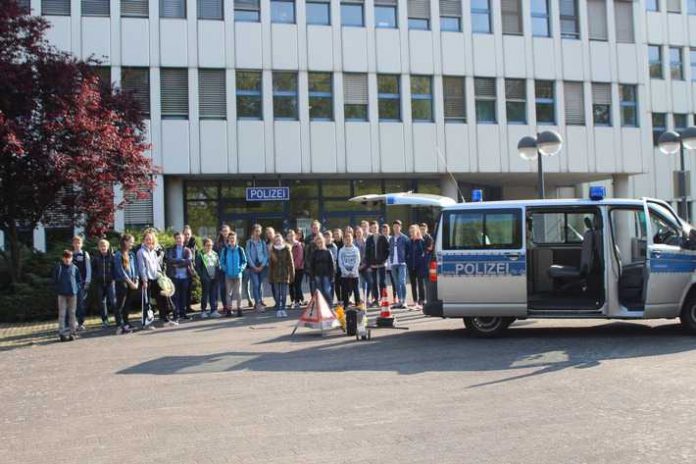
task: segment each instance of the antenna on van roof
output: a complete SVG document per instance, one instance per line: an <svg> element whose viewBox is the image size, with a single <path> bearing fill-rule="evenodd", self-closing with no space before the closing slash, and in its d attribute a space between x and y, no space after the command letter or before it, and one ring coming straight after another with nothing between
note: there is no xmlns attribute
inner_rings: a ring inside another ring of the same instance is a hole
<svg viewBox="0 0 696 464"><path fill-rule="evenodd" d="M451 172L448 168L446 159L444 157L437 143L435 146L437 154L439 158L442 162L444 166L446 172L454 183L457 189L458 194L460 198L454 199L458 202L464 201L464 197L461 190L460 191L459 185L455 178Z"/></svg>

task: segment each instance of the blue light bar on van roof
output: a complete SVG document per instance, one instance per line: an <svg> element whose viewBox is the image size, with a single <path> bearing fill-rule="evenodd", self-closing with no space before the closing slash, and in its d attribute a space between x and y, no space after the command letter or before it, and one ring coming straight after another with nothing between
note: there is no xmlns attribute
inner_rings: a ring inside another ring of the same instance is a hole
<svg viewBox="0 0 696 464"><path fill-rule="evenodd" d="M471 193L471 201L474 202L482 202L483 200L483 193L482 189L473 189Z"/></svg>
<svg viewBox="0 0 696 464"><path fill-rule="evenodd" d="M589 196L591 200L596 201L600 201L604 199L606 195L606 190L604 186L590 186L589 191Z"/></svg>

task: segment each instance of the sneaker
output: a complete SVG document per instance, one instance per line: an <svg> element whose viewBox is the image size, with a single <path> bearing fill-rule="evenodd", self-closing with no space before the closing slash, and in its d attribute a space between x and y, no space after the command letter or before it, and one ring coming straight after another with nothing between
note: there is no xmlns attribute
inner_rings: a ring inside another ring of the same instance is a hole
<svg viewBox="0 0 696 464"><path fill-rule="evenodd" d="M72 334L67 337L68 342L69 341L73 341L80 337L76 334Z"/></svg>
<svg viewBox="0 0 696 464"><path fill-rule="evenodd" d="M217 310L210 312L209 316L205 316L207 317L212 318L221 318L222 316Z"/></svg>
<svg viewBox="0 0 696 464"><path fill-rule="evenodd" d="M69 337L62 334L59 334L59 341L61 342L65 342L69 340Z"/></svg>
<svg viewBox="0 0 696 464"><path fill-rule="evenodd" d="M186 314L182 314L184 315L181 315L179 319L188 320L189 320L192 318Z"/></svg>
<svg viewBox="0 0 696 464"><path fill-rule="evenodd" d="M253 302L251 301L253 300L248 300L247 303L247 307L252 308L256 307L255 306Z"/></svg>
<svg viewBox="0 0 696 464"><path fill-rule="evenodd" d="M266 307L268 306L264 303L266 302L261 301L260 305L265 308Z"/></svg>
<svg viewBox="0 0 696 464"><path fill-rule="evenodd" d="M238 309L237 312L237 317L241 317L243 316L243 312L242 309Z"/></svg>
<svg viewBox="0 0 696 464"><path fill-rule="evenodd" d="M101 324L102 328L108 328L109 326L109 322L107 318L106 320L102 320Z"/></svg>
<svg viewBox="0 0 696 464"><path fill-rule="evenodd" d="M210 314L206 311L202 311L200 316L202 320L210 317Z"/></svg>
<svg viewBox="0 0 696 464"><path fill-rule="evenodd" d="M276 313L276 317L279 318L283 317L282 312L281 310L277 310Z"/></svg>
<svg viewBox="0 0 696 464"><path fill-rule="evenodd" d="M297 310L301 309L301 303L299 302L295 302L293 306L293 309Z"/></svg>
<svg viewBox="0 0 696 464"><path fill-rule="evenodd" d="M288 311L284 310L282 312L282 317L287 318L288 316L287 312Z"/></svg>
<svg viewBox="0 0 696 464"><path fill-rule="evenodd" d="M170 327L174 326L178 326L180 324L177 321L173 320L168 320L163 324L166 326L170 326Z"/></svg>
<svg viewBox="0 0 696 464"><path fill-rule="evenodd" d="M147 325L143 327L143 330L148 330L152 331L156 330L156 327L153 325Z"/></svg>
<svg viewBox="0 0 696 464"><path fill-rule="evenodd" d="M124 331L123 327L119 327L121 326L117 327L116 331L116 335L121 335L125 332Z"/></svg>
<svg viewBox="0 0 696 464"><path fill-rule="evenodd" d="M79 324L76 329L77 332L81 332L86 331L86 326L85 328L84 324Z"/></svg>

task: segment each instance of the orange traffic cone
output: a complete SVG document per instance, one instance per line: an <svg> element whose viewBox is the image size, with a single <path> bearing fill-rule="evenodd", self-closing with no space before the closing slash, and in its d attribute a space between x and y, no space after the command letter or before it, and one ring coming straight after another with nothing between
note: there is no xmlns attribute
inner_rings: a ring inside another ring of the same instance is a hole
<svg viewBox="0 0 696 464"><path fill-rule="evenodd" d="M394 327L394 318L392 314L389 302L386 288L382 289L380 308L381 306L380 314L376 321L378 326L383 327Z"/></svg>

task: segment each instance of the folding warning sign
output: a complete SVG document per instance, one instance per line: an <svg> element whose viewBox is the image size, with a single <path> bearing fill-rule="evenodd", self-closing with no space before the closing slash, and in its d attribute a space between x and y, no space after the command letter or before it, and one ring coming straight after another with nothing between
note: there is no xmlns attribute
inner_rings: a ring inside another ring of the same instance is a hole
<svg viewBox="0 0 696 464"><path fill-rule="evenodd" d="M329 306L321 293L317 289L312 297L308 305L303 312L298 320L296 325L293 330L292 334L295 333L298 327L305 327L313 329L318 329L322 331L331 329L340 327L340 323L334 311Z"/></svg>

